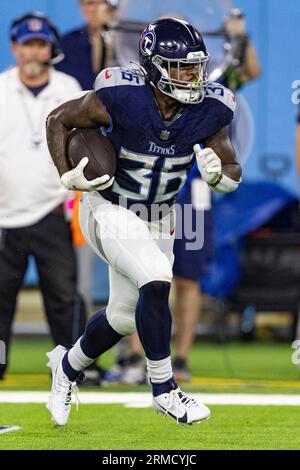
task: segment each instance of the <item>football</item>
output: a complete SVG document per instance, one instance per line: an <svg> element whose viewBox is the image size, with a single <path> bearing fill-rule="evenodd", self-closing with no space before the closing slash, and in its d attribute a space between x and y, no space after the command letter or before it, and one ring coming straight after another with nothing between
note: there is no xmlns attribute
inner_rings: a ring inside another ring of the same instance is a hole
<svg viewBox="0 0 300 470"><path fill-rule="evenodd" d="M107 174L111 177L114 176L116 169L116 154L113 146L109 139L100 132L95 129L73 129L70 133L67 142L67 154L72 168L75 168L83 157L88 157L89 161L84 170L84 175L89 181Z"/></svg>

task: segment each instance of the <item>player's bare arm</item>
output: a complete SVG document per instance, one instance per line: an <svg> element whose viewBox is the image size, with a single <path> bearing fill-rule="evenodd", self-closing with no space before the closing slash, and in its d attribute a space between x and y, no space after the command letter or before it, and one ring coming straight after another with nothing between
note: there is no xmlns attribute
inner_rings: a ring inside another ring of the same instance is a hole
<svg viewBox="0 0 300 470"><path fill-rule="evenodd" d="M198 167L203 179L210 187L213 191L223 193L235 191L238 187L241 181L242 171L240 166L236 158L235 152L228 135L227 127L226 126L214 135L205 140L203 144L204 148L202 150L198 143L194 146Z"/></svg>
<svg viewBox="0 0 300 470"><path fill-rule="evenodd" d="M46 127L48 147L53 160L61 177L62 184L68 189L74 190L85 191L102 190L107 188L113 183L113 179L106 175L102 176L91 181L87 180L84 175L84 169L88 163L88 158L83 158L76 168L72 169L66 154L66 146L69 133L73 128L82 128L80 129L92 128L96 129L102 126L108 127L110 123L109 115L94 91L92 91L78 99L69 101L63 104L51 112L47 119Z"/></svg>
<svg viewBox="0 0 300 470"><path fill-rule="evenodd" d="M236 158L236 154L229 137L227 128L223 128L217 133L213 136L205 141L204 148L211 148L216 154L220 158L222 166L222 173L226 175L236 181L240 181L242 175L242 171L241 167Z"/></svg>
<svg viewBox="0 0 300 470"><path fill-rule="evenodd" d="M108 127L109 123L109 116L107 112L100 102L95 92L91 91L79 99L68 101L52 111L48 116L46 125L47 139L48 147L52 158L61 176L71 169L66 153L66 144L69 132L74 128L97 128L103 125Z"/></svg>

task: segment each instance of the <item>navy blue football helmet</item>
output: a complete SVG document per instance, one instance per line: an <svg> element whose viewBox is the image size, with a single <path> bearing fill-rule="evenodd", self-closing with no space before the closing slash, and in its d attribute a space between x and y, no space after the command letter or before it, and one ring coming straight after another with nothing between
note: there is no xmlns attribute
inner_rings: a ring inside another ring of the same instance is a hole
<svg viewBox="0 0 300 470"><path fill-rule="evenodd" d="M209 83L208 72L210 58L201 35L194 27L185 21L172 18L166 18L153 21L143 32L141 36L139 45L140 67L146 78L151 85L158 88L163 93L172 97L178 101L185 104L196 104L200 102L204 99L207 87ZM184 81L180 79L180 73L181 69L190 66L195 66L195 74L191 81Z"/></svg>

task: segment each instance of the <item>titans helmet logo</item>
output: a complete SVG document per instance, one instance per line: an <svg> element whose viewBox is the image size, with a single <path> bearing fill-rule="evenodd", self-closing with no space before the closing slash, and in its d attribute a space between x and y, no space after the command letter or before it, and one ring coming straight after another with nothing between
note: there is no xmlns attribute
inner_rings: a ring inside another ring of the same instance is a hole
<svg viewBox="0 0 300 470"><path fill-rule="evenodd" d="M155 31L150 28L143 31L140 42L140 47L142 54L146 56L150 56L155 46L156 40Z"/></svg>

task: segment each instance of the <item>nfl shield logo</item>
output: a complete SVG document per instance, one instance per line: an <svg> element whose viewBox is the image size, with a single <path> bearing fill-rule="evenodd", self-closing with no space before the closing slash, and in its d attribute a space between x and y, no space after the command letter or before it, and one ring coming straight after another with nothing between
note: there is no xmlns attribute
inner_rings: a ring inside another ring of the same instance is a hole
<svg viewBox="0 0 300 470"><path fill-rule="evenodd" d="M170 132L166 130L162 130L160 134L160 139L165 141L169 139L170 135Z"/></svg>
<svg viewBox="0 0 300 470"><path fill-rule="evenodd" d="M33 19L28 23L28 27L29 31L36 32L41 31L43 27L43 22L38 19Z"/></svg>

